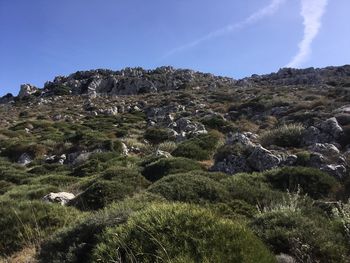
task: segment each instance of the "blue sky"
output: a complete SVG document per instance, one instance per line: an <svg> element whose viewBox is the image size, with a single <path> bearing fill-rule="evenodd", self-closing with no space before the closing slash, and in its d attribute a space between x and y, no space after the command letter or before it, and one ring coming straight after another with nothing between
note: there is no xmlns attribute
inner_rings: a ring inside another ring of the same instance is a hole
<svg viewBox="0 0 350 263"><path fill-rule="evenodd" d="M150 68L166 65L182 68L188 68L236 78L275 71L284 66L305 67L321 67L331 65L350 64L350 0L222 0L218 1L206 0L61 0L0 0L0 95L10 92L17 94L20 83L29 83L42 87L45 81L50 80L57 75L66 75L76 71L98 68L120 69L129 66L139 66Z"/></svg>

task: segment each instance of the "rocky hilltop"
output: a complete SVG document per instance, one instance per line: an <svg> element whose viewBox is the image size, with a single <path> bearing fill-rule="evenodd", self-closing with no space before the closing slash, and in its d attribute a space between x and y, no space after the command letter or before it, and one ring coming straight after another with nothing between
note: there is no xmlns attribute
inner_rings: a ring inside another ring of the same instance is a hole
<svg viewBox="0 0 350 263"><path fill-rule="evenodd" d="M65 77L57 77L40 89L29 84L22 85L18 96L6 95L1 99L0 110L0 221L0 258L4 256L4 262L22 262L18 259L29 255L31 262L199 262L349 262L350 254L350 98L350 67L345 66L320 69L282 69L276 73L237 80L186 70L177 70L170 67L146 70L140 68L117 71L103 70L81 71Z"/></svg>
<svg viewBox="0 0 350 263"><path fill-rule="evenodd" d="M220 77L205 73L196 72L192 70L182 69L175 69L171 67L161 67L154 70L147 70L140 68L126 68L120 71L116 71L101 69L86 71L79 71L68 76L58 76L52 81L47 81L42 89L29 84L22 85L18 97L22 98L33 94L46 96L61 95L79 95L86 94L90 96L95 96L96 94L119 95L132 95L146 93L154 93L163 91L184 89L188 87L214 88L226 85L232 85L236 81L226 77ZM10 96L8 95L1 100L7 102Z"/></svg>
<svg viewBox="0 0 350 263"><path fill-rule="evenodd" d="M346 65L338 67L314 68L301 69L285 68L281 68L278 72L264 75L254 75L248 78L245 78L238 81L239 85L279 85L320 85L341 86L345 86L350 87L350 65Z"/></svg>

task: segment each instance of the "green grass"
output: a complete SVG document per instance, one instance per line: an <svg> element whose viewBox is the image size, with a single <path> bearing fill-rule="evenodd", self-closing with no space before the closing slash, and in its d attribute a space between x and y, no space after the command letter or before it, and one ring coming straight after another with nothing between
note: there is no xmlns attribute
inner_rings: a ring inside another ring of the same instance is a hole
<svg viewBox="0 0 350 263"><path fill-rule="evenodd" d="M94 250L94 260L97 262L106 262L117 261L126 262L180 262L185 259L193 262L276 262L275 258L255 236L251 231L247 229L239 223L229 220L225 220L216 216L208 210L191 205L179 204L158 204L131 215L126 224L108 228L100 237L99 242Z"/></svg>

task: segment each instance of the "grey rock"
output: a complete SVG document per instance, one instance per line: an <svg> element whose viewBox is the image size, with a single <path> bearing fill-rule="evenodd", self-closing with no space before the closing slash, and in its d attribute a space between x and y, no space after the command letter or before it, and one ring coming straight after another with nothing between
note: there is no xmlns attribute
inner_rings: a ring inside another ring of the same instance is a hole
<svg viewBox="0 0 350 263"><path fill-rule="evenodd" d="M338 140L341 136L343 134L343 130L341 126L338 123L337 119L334 117L330 118L325 121L320 123L318 127L319 127L321 131L325 133L330 135L333 139Z"/></svg>
<svg viewBox="0 0 350 263"><path fill-rule="evenodd" d="M71 200L75 198L75 195L71 193L65 192L59 192L57 193L50 193L46 195L42 198L44 200L42 201L53 203L59 203L63 206L65 205Z"/></svg>
<svg viewBox="0 0 350 263"><path fill-rule="evenodd" d="M223 172L231 175L242 172L251 172L252 170L249 165L246 158L244 156L228 155L226 158L214 164L214 166L209 170L214 171Z"/></svg>
<svg viewBox="0 0 350 263"><path fill-rule="evenodd" d="M23 166L25 166L29 164L33 161L32 157L27 153L23 153L19 158L17 162L19 164Z"/></svg>
<svg viewBox="0 0 350 263"><path fill-rule="evenodd" d="M315 152L320 153L327 156L331 156L340 154L340 152L338 148L333 144L325 143L316 143L308 147L309 150Z"/></svg>
<svg viewBox="0 0 350 263"><path fill-rule="evenodd" d="M164 151L158 149L155 154L155 156L160 157L162 157L169 158L173 156L168 152Z"/></svg>
<svg viewBox="0 0 350 263"><path fill-rule="evenodd" d="M129 155L129 150L125 143L122 143L122 155L127 156Z"/></svg>
<svg viewBox="0 0 350 263"><path fill-rule="evenodd" d="M347 171L344 165L329 164L331 165L326 165L321 168L322 171L326 172L332 176L338 179L343 179L346 175L346 171Z"/></svg>
<svg viewBox="0 0 350 263"><path fill-rule="evenodd" d="M311 167L320 168L327 164L327 160L326 159L323 155L319 153L314 152L310 154L310 157L309 164Z"/></svg>
<svg viewBox="0 0 350 263"><path fill-rule="evenodd" d="M297 261L292 256L285 254L280 254L276 256L276 259L278 263L296 263Z"/></svg>
<svg viewBox="0 0 350 263"><path fill-rule="evenodd" d="M92 153L93 152L75 152L67 155L67 163L73 165L73 166L81 164L88 160Z"/></svg>
<svg viewBox="0 0 350 263"><path fill-rule="evenodd" d="M259 145L260 146L256 146L251 154L248 158L247 160L250 166L254 169L258 171L263 171L278 167L281 162L281 158L273 154L268 150Z"/></svg>
<svg viewBox="0 0 350 263"><path fill-rule="evenodd" d="M30 84L23 84L22 86L21 84L20 90L18 96L21 99L25 97L27 97L35 93L39 90L38 88Z"/></svg>
<svg viewBox="0 0 350 263"><path fill-rule="evenodd" d="M254 139L258 138L256 137L258 136L254 134L249 132L246 132L242 133L229 133L227 138L226 140L226 144L231 145L238 143L248 148L248 150L249 150L255 147L255 145L251 140L251 138Z"/></svg>
<svg viewBox="0 0 350 263"><path fill-rule="evenodd" d="M4 96L0 98L0 104L6 104L12 102L14 102L14 96L10 93L9 93Z"/></svg>
<svg viewBox="0 0 350 263"><path fill-rule="evenodd" d="M292 166L296 165L297 161L298 161L298 157L295 155L289 155L284 159L282 164L286 166Z"/></svg>

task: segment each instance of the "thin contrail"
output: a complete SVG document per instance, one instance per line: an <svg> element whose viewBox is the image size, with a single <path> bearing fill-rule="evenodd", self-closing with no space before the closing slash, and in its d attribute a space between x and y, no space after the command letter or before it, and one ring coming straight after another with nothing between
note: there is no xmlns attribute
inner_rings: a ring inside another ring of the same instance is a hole
<svg viewBox="0 0 350 263"><path fill-rule="evenodd" d="M286 67L297 67L307 60L310 55L312 50L311 46L313 41L318 34L322 24L321 21L323 14L325 13L328 2L328 0L301 0L302 4L301 14L304 20L303 25L304 23L304 35L302 41L298 44L299 50L298 52L287 65Z"/></svg>
<svg viewBox="0 0 350 263"><path fill-rule="evenodd" d="M222 28L215 31L211 32L204 36L181 46L173 49L164 55L161 59L164 59L174 54L188 49L196 46L205 41L221 36L236 30L241 29L262 19L267 16L273 15L278 9L286 0L272 0L269 5L268 5L252 14L245 19L237 23L228 25Z"/></svg>

